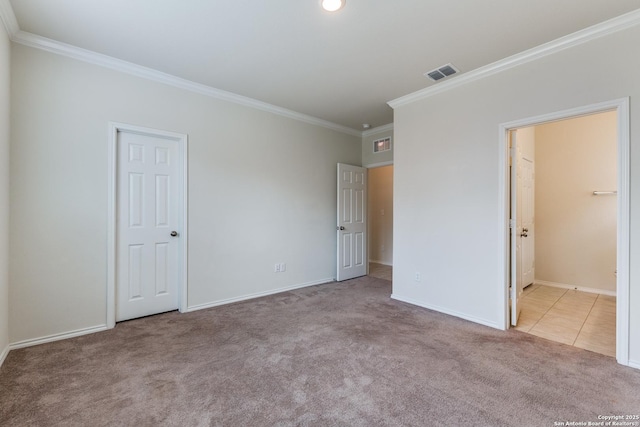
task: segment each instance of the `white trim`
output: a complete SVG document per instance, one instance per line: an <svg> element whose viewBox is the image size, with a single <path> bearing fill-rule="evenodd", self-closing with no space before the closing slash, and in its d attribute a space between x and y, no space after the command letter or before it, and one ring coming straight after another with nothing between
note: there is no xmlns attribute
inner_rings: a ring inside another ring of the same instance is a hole
<svg viewBox="0 0 640 427"><path fill-rule="evenodd" d="M511 323L510 314L511 303L510 299L511 295L510 289L511 277L510 270L511 248L510 208L511 194L511 173L509 165L510 153L510 139L509 130L501 124L499 132L499 144L498 169L499 177L498 196L499 204L498 223L499 227L498 232L498 236L502 236L498 241L501 248L502 255L499 259L499 272L502 272L502 276L503 286L499 288L498 301L501 301L503 309L500 321L502 323L505 330L509 328Z"/></svg>
<svg viewBox="0 0 640 427"><path fill-rule="evenodd" d="M183 211L181 212L182 220L182 232L181 234L182 246L181 250L182 256L181 264L182 270L179 274L180 275L182 284L179 295L179 313L186 313L188 305L188 247L189 231L188 227L189 209L188 197L189 193L188 170L189 150L188 139L188 135L184 135L184 141L182 147L182 161L180 173L181 173L183 185L182 192L182 199Z"/></svg>
<svg viewBox="0 0 640 427"><path fill-rule="evenodd" d="M588 293L593 293L603 295L613 296L617 296L616 291L605 290L596 288L592 288L586 287L567 284L555 282L545 281L535 279L534 284L538 285L542 285L552 287L566 289L575 290Z"/></svg>
<svg viewBox="0 0 640 427"><path fill-rule="evenodd" d="M616 317L617 322L616 333L616 358L620 364L629 364L630 312L630 195L629 191L630 181L630 121L629 98L619 99L616 106L618 126L618 179L617 200L618 204L617 233L617 255L616 276L617 280L616 293L617 298Z"/></svg>
<svg viewBox="0 0 640 427"><path fill-rule="evenodd" d="M7 33L12 40L15 35L19 30L19 26L12 7L9 0L0 0L0 19L3 23Z"/></svg>
<svg viewBox="0 0 640 427"><path fill-rule="evenodd" d="M631 12L595 25L503 59L463 74L457 75L451 79L387 102L394 109L435 95L521 65L575 46L640 24L640 9Z"/></svg>
<svg viewBox="0 0 640 427"><path fill-rule="evenodd" d="M640 361L632 360L630 358L628 365L628 366L633 368L640 369Z"/></svg>
<svg viewBox="0 0 640 427"><path fill-rule="evenodd" d="M232 298L202 304L198 304L193 306L189 306L186 311L189 312L201 310L234 303L253 299L276 294L302 288L324 284L335 281L335 278L327 278L309 282L290 286L267 291L254 293Z"/></svg>
<svg viewBox="0 0 640 427"><path fill-rule="evenodd" d="M0 367L2 366L10 350L10 346L8 345L7 344L0 355Z"/></svg>
<svg viewBox="0 0 640 427"><path fill-rule="evenodd" d="M113 328L115 324L116 302L116 270L117 248L116 244L117 198L117 175L118 131L130 132L174 140L178 142L179 154L182 158L178 172L183 182L183 193L181 202L183 207L179 221L181 230L180 249L182 256L182 269L179 273L180 280L178 284L178 308L181 313L187 311L188 293L188 135L116 122L109 122L108 151L108 168L107 247L107 273L106 324L108 328Z"/></svg>
<svg viewBox="0 0 640 427"><path fill-rule="evenodd" d="M499 197L502 202L499 207L499 232L502 256L499 262L499 268L503 273L504 286L500 290L503 307L502 322L505 326L509 327L509 284L508 275L509 245L508 241L509 231L509 207L508 188L509 184L508 167L508 142L507 134L509 130L542 124L549 122L609 111L617 111L618 135L618 165L617 249L617 280L616 293L617 299L616 318L616 360L623 365L629 365L630 296L629 273L629 186L630 182L629 161L630 146L629 131L630 122L629 115L629 97L605 102L589 105L505 123L499 125Z"/></svg>
<svg viewBox="0 0 640 427"><path fill-rule="evenodd" d="M92 327L84 328L72 331L50 335L38 338L30 339L10 344L9 349L12 350L57 341L94 333L104 331L108 329L106 325L100 325Z"/></svg>
<svg viewBox="0 0 640 427"><path fill-rule="evenodd" d="M178 77L149 68L60 42L20 30L12 36L12 40L17 43L114 70L171 86L220 100L234 103L296 120L310 124L319 126L357 137L362 137L362 132L351 128L308 115L293 111L251 98L243 96Z"/></svg>
<svg viewBox="0 0 640 427"><path fill-rule="evenodd" d="M362 132L362 138L366 137L380 133L384 132L393 131L394 127L394 126L393 122L388 124L384 125L373 128Z"/></svg>
<svg viewBox="0 0 640 427"><path fill-rule="evenodd" d="M480 318L438 306L430 304L414 299L401 296L396 294L391 294L392 299L410 304L428 309L449 315L486 326L496 329L503 330L506 329L499 324L492 321Z"/></svg>
<svg viewBox="0 0 640 427"><path fill-rule="evenodd" d="M107 204L107 272L106 295L106 324L109 329L115 327L115 298L116 276L116 261L117 257L116 248L116 232L117 204L116 200L117 194L117 135L118 129L115 124L110 123L109 128L107 165L108 163L107 177L107 193L108 197Z"/></svg>
<svg viewBox="0 0 640 427"><path fill-rule="evenodd" d="M364 165L362 166L368 169L371 169L380 167L389 166L394 164L393 160L389 161L382 162L366 165Z"/></svg>

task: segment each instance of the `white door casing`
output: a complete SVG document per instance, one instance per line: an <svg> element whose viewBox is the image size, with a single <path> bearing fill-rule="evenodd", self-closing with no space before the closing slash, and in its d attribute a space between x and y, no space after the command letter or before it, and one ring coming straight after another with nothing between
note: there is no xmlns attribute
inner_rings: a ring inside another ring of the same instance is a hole
<svg viewBox="0 0 640 427"><path fill-rule="evenodd" d="M367 274L367 221L366 205L367 201L367 172L366 168L338 163L337 176L337 265L336 281L342 281Z"/></svg>
<svg viewBox="0 0 640 427"><path fill-rule="evenodd" d="M511 211L510 220L510 245L511 249L510 266L510 289L511 311L511 325L516 326L520 312L519 299L523 293L522 274L522 264L520 260L522 250L521 246L522 240L521 236L522 230L521 222L519 218L520 204L518 185L520 181L518 176L521 174L520 157L517 152L517 131L513 129L510 133L510 155L511 159L510 196Z"/></svg>
<svg viewBox="0 0 640 427"><path fill-rule="evenodd" d="M110 203L110 232L112 249L109 270L107 309L107 327L113 327L115 322L177 309L186 311L186 135L177 134L127 125L111 124L111 128Z"/></svg>

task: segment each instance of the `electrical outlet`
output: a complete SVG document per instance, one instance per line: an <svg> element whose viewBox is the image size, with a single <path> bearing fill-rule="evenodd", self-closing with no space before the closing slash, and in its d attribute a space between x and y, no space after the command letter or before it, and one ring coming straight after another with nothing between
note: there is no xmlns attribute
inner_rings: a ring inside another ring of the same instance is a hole
<svg viewBox="0 0 640 427"><path fill-rule="evenodd" d="M416 272L415 275L414 279L416 282L420 282L421 280L421 274L420 272Z"/></svg>
<svg viewBox="0 0 640 427"><path fill-rule="evenodd" d="M385 250L385 245L381 245L381 251L384 252Z"/></svg>

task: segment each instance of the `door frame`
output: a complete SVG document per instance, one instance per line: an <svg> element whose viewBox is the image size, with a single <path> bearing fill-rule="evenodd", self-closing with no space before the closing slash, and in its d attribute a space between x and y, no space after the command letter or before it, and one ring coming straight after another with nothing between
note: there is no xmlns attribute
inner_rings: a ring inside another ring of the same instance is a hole
<svg viewBox="0 0 640 427"><path fill-rule="evenodd" d="M117 251L117 207L118 139L118 134L124 132L144 135L176 141L178 148L178 177L182 181L178 184L182 194L178 202L182 205L177 222L181 231L181 237L177 243L178 247L180 269L178 273L178 308L180 312L187 312L188 256L188 135L116 122L109 122L108 151L108 165L107 240L107 282L106 305L106 322L107 328L115 327L116 309Z"/></svg>
<svg viewBox="0 0 640 427"><path fill-rule="evenodd" d="M509 208L510 186L508 132L514 129L538 125L551 122L615 110L617 114L617 235L616 324L616 360L623 365L629 365L630 296L629 275L629 198L630 176L629 170L630 136L629 97L594 104L499 124L499 196L501 201L499 214L501 256L499 269L503 272L504 285L501 292L503 325L505 329L509 329L509 267L510 255L509 238L510 234L509 221Z"/></svg>

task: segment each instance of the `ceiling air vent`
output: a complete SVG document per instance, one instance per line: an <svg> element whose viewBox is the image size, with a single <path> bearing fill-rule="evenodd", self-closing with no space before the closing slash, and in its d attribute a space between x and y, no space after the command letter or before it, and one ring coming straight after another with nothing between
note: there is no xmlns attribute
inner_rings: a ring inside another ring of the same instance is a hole
<svg viewBox="0 0 640 427"><path fill-rule="evenodd" d="M433 80L433 81L437 81L441 79L454 74L459 71L451 64L447 64L434 70L428 72L424 74L427 77Z"/></svg>

